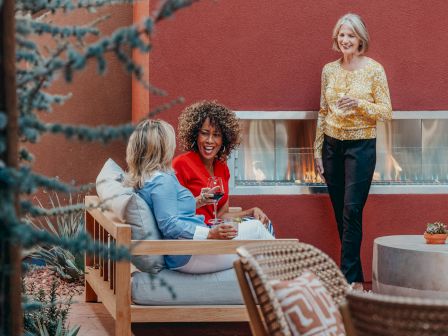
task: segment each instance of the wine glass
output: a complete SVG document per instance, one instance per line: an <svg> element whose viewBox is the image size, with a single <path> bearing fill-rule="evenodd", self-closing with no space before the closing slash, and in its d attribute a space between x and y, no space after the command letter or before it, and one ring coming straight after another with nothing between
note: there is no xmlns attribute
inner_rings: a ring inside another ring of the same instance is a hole
<svg viewBox="0 0 448 336"><path fill-rule="evenodd" d="M209 220L209 223L213 225L218 224L217 213L217 206L219 201L224 195L224 191L223 182L221 177L211 176L208 180L207 186L209 195L210 194L214 196L210 197L212 198L214 207L214 219Z"/></svg>

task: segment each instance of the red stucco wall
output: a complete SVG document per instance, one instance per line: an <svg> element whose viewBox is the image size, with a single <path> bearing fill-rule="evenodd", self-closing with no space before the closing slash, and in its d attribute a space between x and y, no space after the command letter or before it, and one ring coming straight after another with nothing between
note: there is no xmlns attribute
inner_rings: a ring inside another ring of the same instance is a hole
<svg viewBox="0 0 448 336"><path fill-rule="evenodd" d="M337 1L317 0L313 1L295 0L270 1L248 0L223 0L219 1L202 1L176 14L175 18L161 23L154 38L154 48L149 65L152 82L167 90L171 97L184 96L187 104L202 99L216 99L236 110L317 110L319 102L320 74L322 65L339 57L331 48L331 31L337 19L347 12L359 13L365 20L371 35L371 49L368 55L383 64L388 76L394 110L433 110L448 109L448 94L446 76L448 69L446 58L448 54L448 22L445 17L448 10L448 2L441 0L427 2L418 0ZM246 207L257 205L265 209L275 224L279 237L295 237L318 246L337 260L339 245L328 196L324 195L233 197L231 202ZM362 255L367 281L371 276L372 238L383 235L402 233L422 233L425 222L438 219L448 221L448 215L444 209L447 195L414 196L371 195L365 209L364 240ZM160 116L176 125L182 105ZM151 98L152 107L168 99Z"/></svg>
<svg viewBox="0 0 448 336"><path fill-rule="evenodd" d="M448 2L441 0L426 2L417 0L337 1L315 0L264 1L254 0L227 0L223 1L202 1L189 8L178 13L175 18L161 23L154 40L155 49L152 55L151 70L151 79L174 95L183 95L188 103L200 99L217 99L237 110L310 110L318 108L320 71L324 64L337 58L338 54L331 50L331 32L336 21L342 14L351 11L362 15L371 34L371 48L369 55L382 63L386 69L390 84L394 110L413 110L446 109L448 104L448 93L446 89L448 64L445 60L448 53L448 22L445 18L448 8Z"/></svg>
<svg viewBox="0 0 448 336"><path fill-rule="evenodd" d="M296 237L301 241L315 245L328 254L339 263L339 252L340 246L330 201L327 195L296 195L292 196L232 196L231 201L233 205L238 205L246 208L256 205L266 210L272 221L275 225L277 236L281 238L290 237ZM402 234L423 234L426 222L441 220L448 223L447 195L370 195L364 211L362 257L365 279L371 282L371 267L374 238L387 235Z"/></svg>
<svg viewBox="0 0 448 336"><path fill-rule="evenodd" d="M129 122L131 117L131 79L119 62L110 57L107 72L104 77L98 76L96 62L91 62L82 72L76 73L72 84L66 84L60 79L52 88L53 92L64 93L72 92L73 96L64 106L55 106L54 112L42 118L51 122L55 122L92 125L108 124L115 125ZM38 172L60 177L64 181L75 181L79 183L94 182L97 175L102 165L109 156L118 162L124 164L125 143L117 141L107 145L87 143L82 143L65 139L61 136L45 135L38 144L30 146L31 151L35 154L36 158L34 167ZM109 34L120 26L132 24L132 5L125 6L121 5L102 9L95 14L88 13L84 10L73 12L69 14L58 14L53 21L60 24L86 24L107 13L111 14L111 18L98 26L104 34Z"/></svg>

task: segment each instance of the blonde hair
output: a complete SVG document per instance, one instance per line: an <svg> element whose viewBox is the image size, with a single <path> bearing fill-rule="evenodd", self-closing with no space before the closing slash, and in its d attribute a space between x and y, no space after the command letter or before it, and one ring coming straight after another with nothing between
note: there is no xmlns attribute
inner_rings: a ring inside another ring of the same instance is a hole
<svg viewBox="0 0 448 336"><path fill-rule="evenodd" d="M155 171L170 171L175 149L175 133L173 127L165 121L159 120L144 120L138 124L129 139L126 151L126 160L128 167L128 171L125 180L125 185L137 188L142 188L146 178L150 178Z"/></svg>
<svg viewBox="0 0 448 336"><path fill-rule="evenodd" d="M341 51L338 45L337 39L338 37L339 31L342 25L346 25L350 27L354 32L356 36L360 39L360 45L358 51L362 54L368 51L370 39L365 23L359 15L351 13L348 13L341 17L337 22L333 30L333 36L332 34L333 42L332 49L336 51Z"/></svg>

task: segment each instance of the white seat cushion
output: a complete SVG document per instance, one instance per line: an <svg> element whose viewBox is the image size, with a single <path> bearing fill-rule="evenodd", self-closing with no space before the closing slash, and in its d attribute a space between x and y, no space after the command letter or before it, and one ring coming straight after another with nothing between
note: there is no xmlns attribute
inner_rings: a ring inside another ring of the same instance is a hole
<svg viewBox="0 0 448 336"><path fill-rule="evenodd" d="M244 303L243 302L236 275L233 269L218 272L202 274L188 274L166 269L156 275L151 275L139 272L133 274L132 281L132 300L134 304L143 305L240 305ZM172 287L175 296L172 295L166 284Z"/></svg>

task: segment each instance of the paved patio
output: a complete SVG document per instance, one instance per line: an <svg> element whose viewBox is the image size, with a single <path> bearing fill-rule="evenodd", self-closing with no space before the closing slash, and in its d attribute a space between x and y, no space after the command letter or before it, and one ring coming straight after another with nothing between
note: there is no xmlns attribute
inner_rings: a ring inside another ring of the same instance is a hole
<svg viewBox="0 0 448 336"><path fill-rule="evenodd" d="M142 323L138 324L134 324L132 330L135 336L151 335L164 336L185 335L183 336L204 335L229 336L237 336L250 335L250 328L248 323ZM83 296L75 297L76 303L73 304L69 317L70 326L78 325L82 326L79 333L80 336L86 335L93 336L105 336L114 335L114 320L101 303L85 303Z"/></svg>
<svg viewBox="0 0 448 336"><path fill-rule="evenodd" d="M238 336L251 335L250 328L248 323L141 323L134 324L132 330L135 336L145 336L149 335L166 336L175 336L179 335L190 336L197 335ZM107 336L114 335L114 321L102 303L85 303L83 295L74 298L76 302L73 305L69 316L70 326L81 325L79 336L87 335L92 336ZM371 290L372 283L364 283L365 290Z"/></svg>

